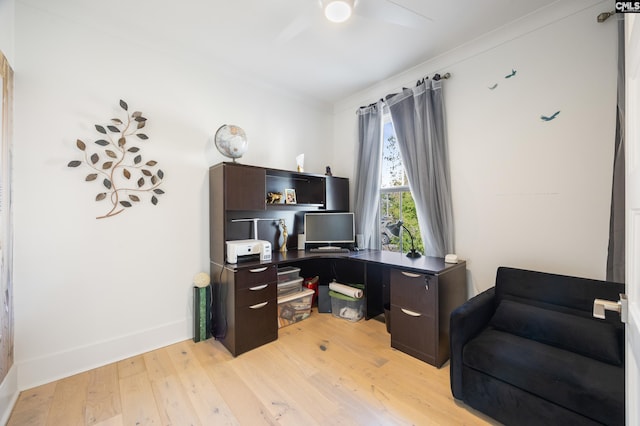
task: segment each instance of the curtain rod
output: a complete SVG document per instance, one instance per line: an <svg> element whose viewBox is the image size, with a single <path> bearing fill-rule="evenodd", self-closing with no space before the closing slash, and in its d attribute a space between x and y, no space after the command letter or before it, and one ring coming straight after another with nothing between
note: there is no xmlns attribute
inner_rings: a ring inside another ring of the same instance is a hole
<svg viewBox="0 0 640 426"><path fill-rule="evenodd" d="M442 79L447 79L451 78L451 73L447 72L443 74L442 75L438 73L437 73L433 75L432 80L437 81L441 80ZM426 79L430 78L427 76L422 79L417 81L415 86L419 86L419 85L424 83L425 79ZM377 104L377 101L365 106L363 106L359 107L359 109L371 107ZM384 98L381 98L380 101L385 102ZM403 90L406 89L403 86Z"/></svg>

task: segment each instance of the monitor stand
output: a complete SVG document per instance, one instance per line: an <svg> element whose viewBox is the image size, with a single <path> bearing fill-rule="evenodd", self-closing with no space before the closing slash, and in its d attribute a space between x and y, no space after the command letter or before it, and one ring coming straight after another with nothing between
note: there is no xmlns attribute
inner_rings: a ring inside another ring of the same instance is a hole
<svg viewBox="0 0 640 426"><path fill-rule="evenodd" d="M341 250L342 248L343 247L335 246L327 245L329 246L321 246L316 248L319 250L326 250L330 251Z"/></svg>

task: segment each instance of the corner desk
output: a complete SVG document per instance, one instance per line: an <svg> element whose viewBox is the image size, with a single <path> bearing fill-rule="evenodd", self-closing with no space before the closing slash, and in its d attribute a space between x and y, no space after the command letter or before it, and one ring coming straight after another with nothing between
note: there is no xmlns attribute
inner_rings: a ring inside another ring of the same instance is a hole
<svg viewBox="0 0 640 426"><path fill-rule="evenodd" d="M452 311L467 300L466 265L464 261L454 264L445 263L444 259L432 257L410 258L401 253L373 250L354 251L347 253L320 253L298 250L292 250L285 252L273 251L271 261L261 262L257 260L241 261L237 264L221 264L211 261L211 275L214 285L214 305L212 317L212 333L235 356L277 339L278 335L277 316L277 270L279 266L294 266L300 268L301 277L320 277L319 285L327 285L333 280L344 283L360 283L365 285L365 320L375 317L384 312L385 305L390 307L391 330L391 346L437 367L441 367L449 357L449 318Z"/></svg>

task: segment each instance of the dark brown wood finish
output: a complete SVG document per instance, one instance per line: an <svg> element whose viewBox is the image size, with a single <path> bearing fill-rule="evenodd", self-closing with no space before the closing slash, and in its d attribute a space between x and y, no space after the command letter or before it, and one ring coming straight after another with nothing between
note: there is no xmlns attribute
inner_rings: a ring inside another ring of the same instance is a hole
<svg viewBox="0 0 640 426"><path fill-rule="evenodd" d="M437 273L422 273L395 268L391 270L390 294L391 312L391 343L393 347L440 368L448 360L450 351L449 344L449 318L452 310L466 301L466 269L459 263L456 267L445 269Z"/></svg>
<svg viewBox="0 0 640 426"><path fill-rule="evenodd" d="M349 211L349 190L348 179L225 163L210 168L210 224L211 272L214 285L214 335L235 356L277 339L277 267L287 265L299 266L303 277L320 276L320 285L328 285L333 279L346 284L364 284L366 297L365 319L369 319L381 314L389 302L391 307L391 338L392 346L417 358L439 367L449 358L449 315L454 308L466 301L466 263L446 264L443 259L434 257L408 258L403 254L370 250L326 254L295 250L297 235L301 230L304 213L308 211ZM262 262L255 258L239 260L238 264L225 264L225 241L253 238L252 222L232 222L233 219L262 218L258 225L259 238L272 242L272 261ZM296 189L298 204L266 204L266 192L282 192L287 188ZM286 220L289 236L287 252L279 252L279 219Z"/></svg>
<svg viewBox="0 0 640 426"><path fill-rule="evenodd" d="M284 219L288 229L288 248L297 248L297 235L303 231L303 218L305 212L320 211L349 211L349 179L343 178L258 167L226 162L211 166L209 183L210 193L210 251L211 261L223 264L225 260L225 241L254 238L252 222L233 222L233 220L256 218L266 219L258 222L258 238L270 242L274 251L279 249L282 229L278 227L278 220ZM285 189L295 189L297 198L297 204L267 203L267 192L284 192Z"/></svg>
<svg viewBox="0 0 640 426"><path fill-rule="evenodd" d="M214 334L232 354L236 356L269 342L277 339L277 266L274 264L263 266L240 268L235 271L217 264L212 264L212 272L219 274L214 282L215 316Z"/></svg>
<svg viewBox="0 0 640 426"><path fill-rule="evenodd" d="M335 177L326 177L326 210L335 211L349 211L349 180L345 178Z"/></svg>

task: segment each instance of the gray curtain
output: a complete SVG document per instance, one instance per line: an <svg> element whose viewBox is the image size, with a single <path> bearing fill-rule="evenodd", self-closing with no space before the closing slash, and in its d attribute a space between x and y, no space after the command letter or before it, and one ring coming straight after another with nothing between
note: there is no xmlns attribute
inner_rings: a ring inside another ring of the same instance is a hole
<svg viewBox="0 0 640 426"><path fill-rule="evenodd" d="M376 103L358 110L358 145L355 178L355 203L356 233L364 236L364 248L380 249L379 214L380 182L382 155L382 127L383 105L380 101Z"/></svg>
<svg viewBox="0 0 640 426"><path fill-rule="evenodd" d="M625 158L624 147L625 99L625 81L624 64L625 60L624 51L624 20L622 17L618 22L618 69L617 92L617 116L614 155L614 164L610 219L609 241L606 276L607 281L625 282Z"/></svg>
<svg viewBox="0 0 640 426"><path fill-rule="evenodd" d="M404 89L402 93L388 96L386 101L390 111L410 189L416 205L416 211L426 255L441 257L449 253L454 253L454 236L448 153L442 87L442 81L426 80L413 89Z"/></svg>

